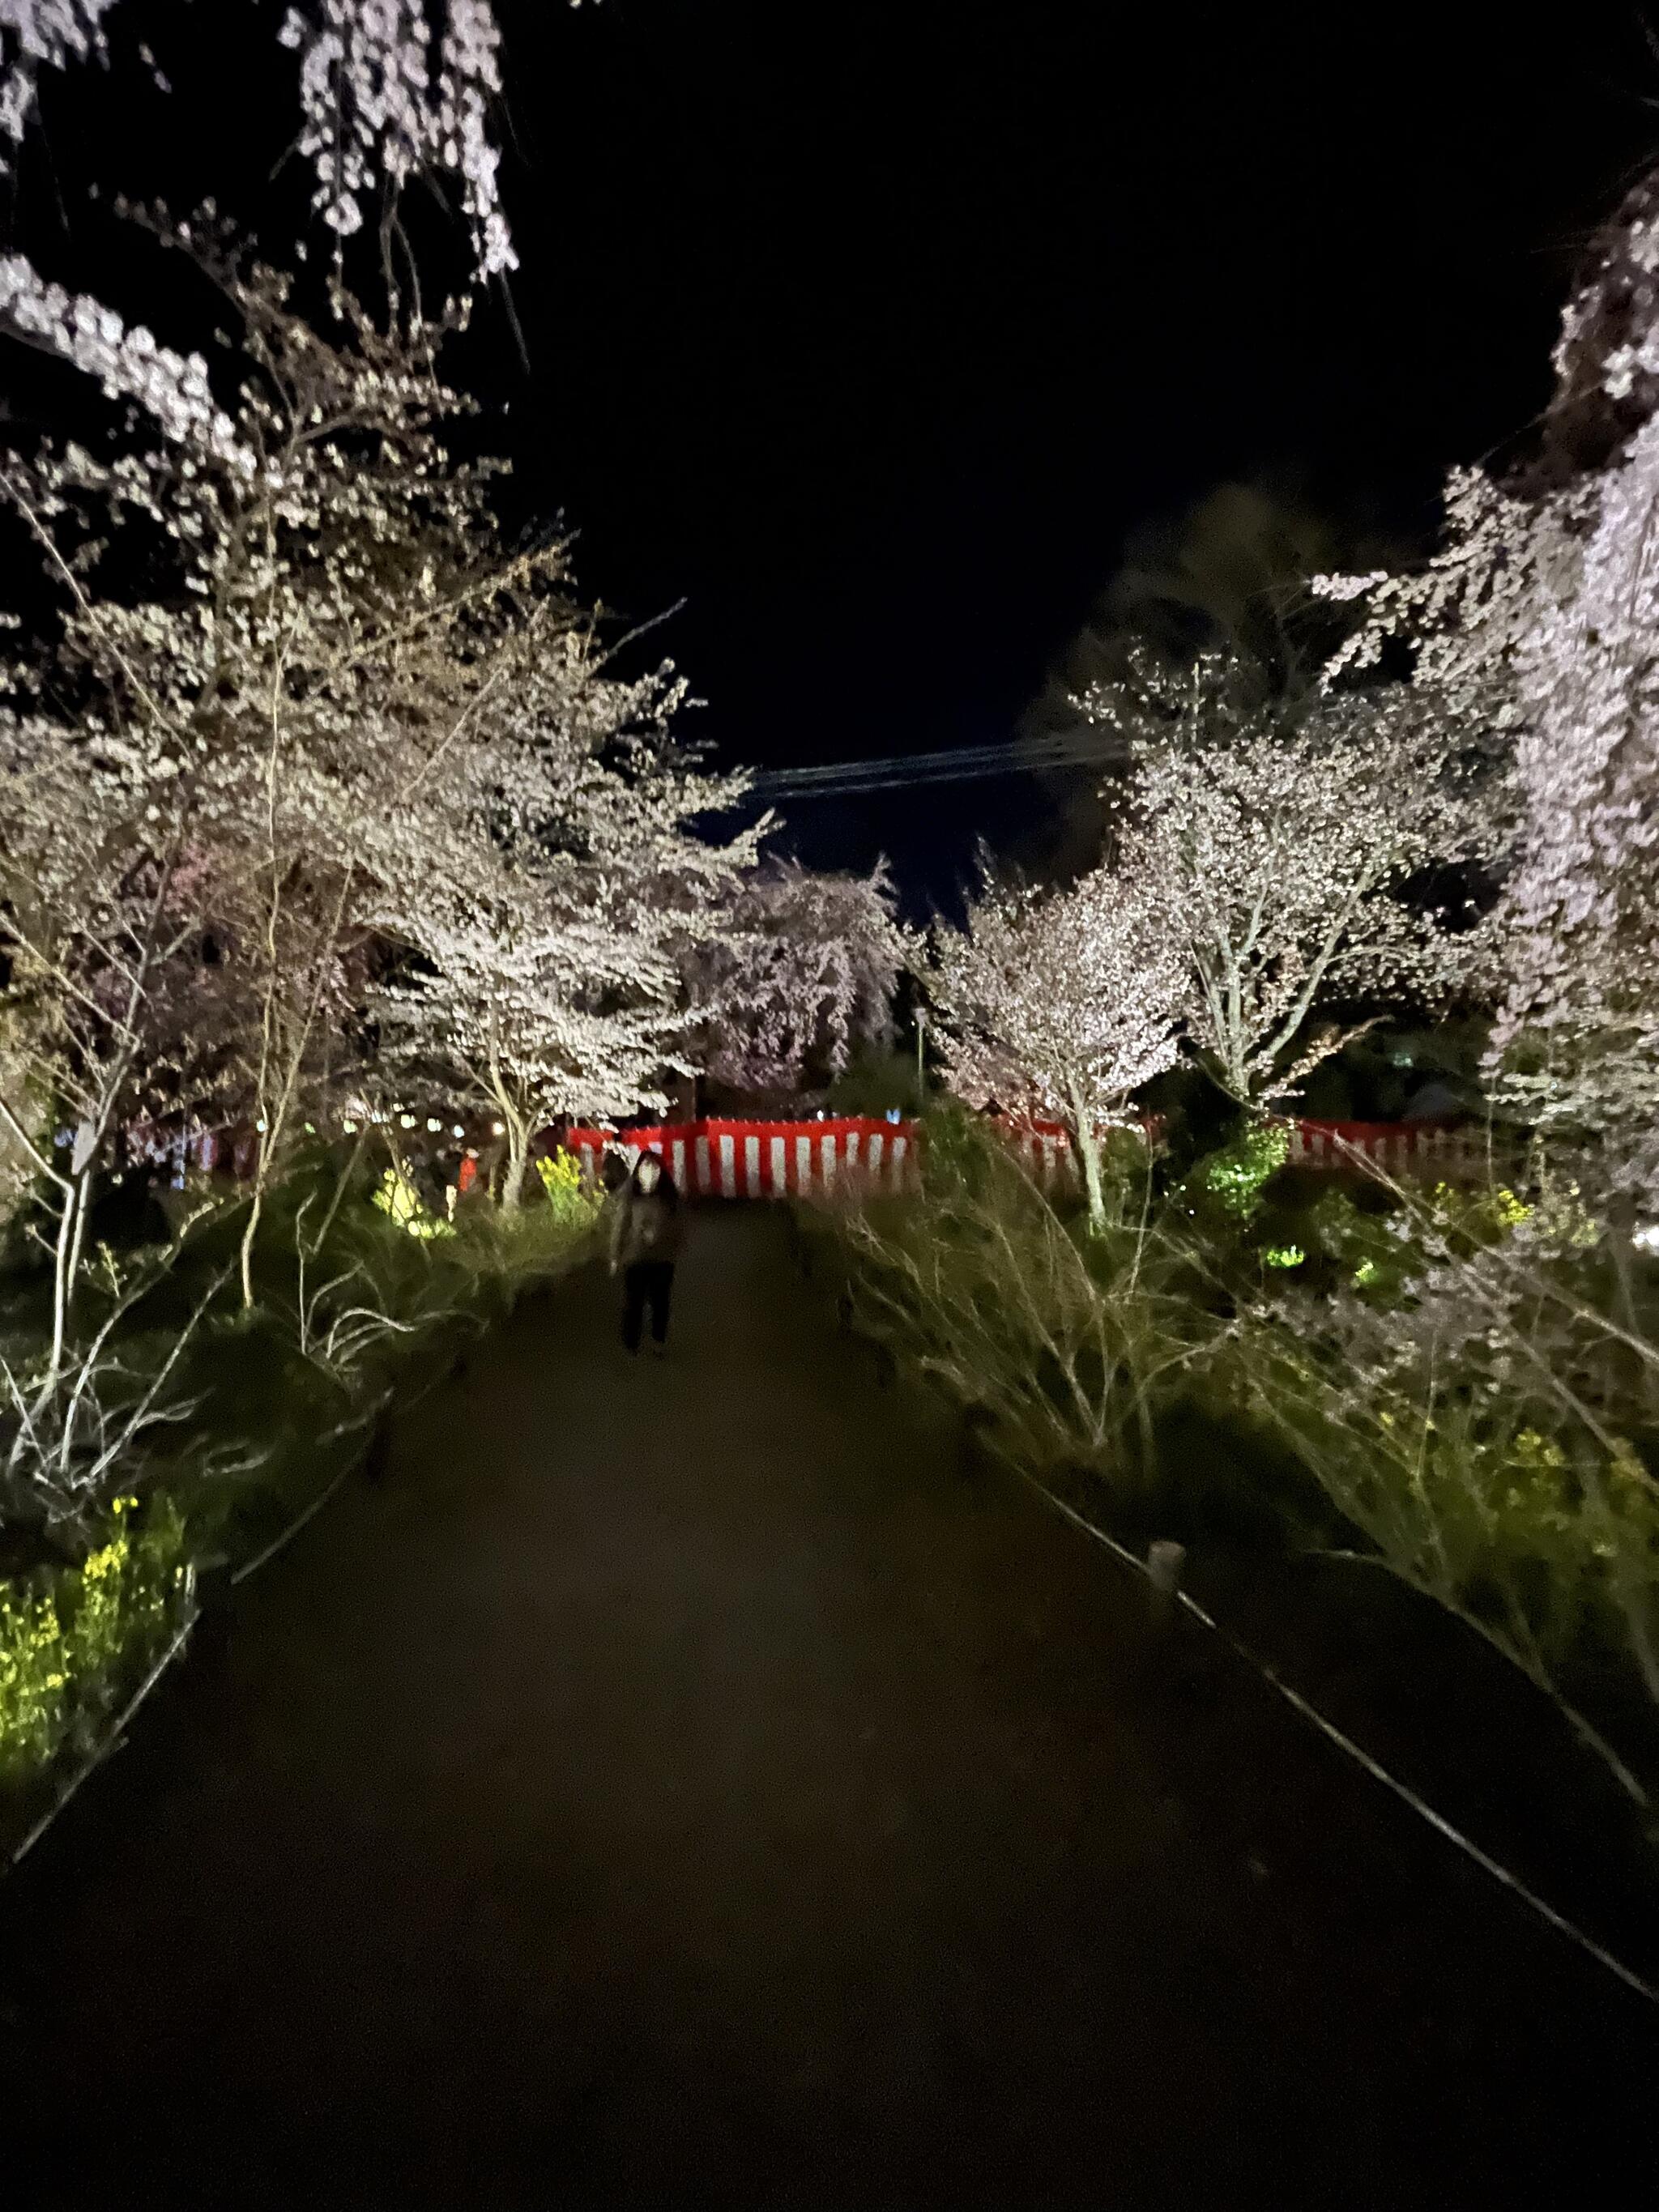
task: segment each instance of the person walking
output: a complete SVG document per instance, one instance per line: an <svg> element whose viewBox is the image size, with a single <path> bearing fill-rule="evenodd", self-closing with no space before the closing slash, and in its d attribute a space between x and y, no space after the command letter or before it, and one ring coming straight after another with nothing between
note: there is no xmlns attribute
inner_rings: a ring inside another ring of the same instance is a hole
<svg viewBox="0 0 1659 2212"><path fill-rule="evenodd" d="M613 1198L611 1229L611 1271L623 1275L624 1290L622 1334L627 1350L637 1353L648 1309L653 1353L660 1358L665 1352L674 1270L683 1239L680 1195L659 1153L647 1150L641 1154L627 1182Z"/></svg>

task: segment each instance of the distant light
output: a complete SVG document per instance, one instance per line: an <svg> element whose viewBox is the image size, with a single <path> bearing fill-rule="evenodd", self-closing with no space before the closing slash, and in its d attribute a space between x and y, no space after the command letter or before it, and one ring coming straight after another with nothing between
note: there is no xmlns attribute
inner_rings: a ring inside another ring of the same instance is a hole
<svg viewBox="0 0 1659 2212"><path fill-rule="evenodd" d="M356 1133L357 1124L355 1120L346 1119L342 1121L342 1127L344 1133Z"/></svg>
<svg viewBox="0 0 1659 2212"><path fill-rule="evenodd" d="M452 1134L458 1139L464 1138L465 1131L463 1125L457 1124L453 1126Z"/></svg>
<svg viewBox="0 0 1659 2212"><path fill-rule="evenodd" d="M409 1114L401 1114L398 1117L400 1127L405 1129L414 1128L416 1125L416 1117Z"/></svg>
<svg viewBox="0 0 1659 2212"><path fill-rule="evenodd" d="M265 1118L262 1117L256 1121L256 1128L258 1133L264 1133L267 1129L268 1125Z"/></svg>
<svg viewBox="0 0 1659 2212"><path fill-rule="evenodd" d="M435 1133L440 1132L442 1125L437 1117L428 1117L426 1127L428 1133Z"/></svg>
<svg viewBox="0 0 1659 2212"><path fill-rule="evenodd" d="M492 1121L492 1133L498 1136L505 1133L505 1124L500 1121Z"/></svg>
<svg viewBox="0 0 1659 2212"><path fill-rule="evenodd" d="M1649 1252L1659 1250L1659 1223L1650 1223L1634 1231L1632 1241L1638 1248Z"/></svg>

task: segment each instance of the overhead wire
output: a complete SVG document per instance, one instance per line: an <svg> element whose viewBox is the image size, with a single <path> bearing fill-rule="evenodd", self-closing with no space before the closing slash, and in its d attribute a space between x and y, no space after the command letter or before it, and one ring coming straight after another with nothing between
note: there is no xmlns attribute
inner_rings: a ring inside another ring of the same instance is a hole
<svg viewBox="0 0 1659 2212"><path fill-rule="evenodd" d="M761 771L753 778L750 794L759 800L860 795L872 792L1109 763L1127 757L1124 741L1116 736L1088 732L898 756Z"/></svg>

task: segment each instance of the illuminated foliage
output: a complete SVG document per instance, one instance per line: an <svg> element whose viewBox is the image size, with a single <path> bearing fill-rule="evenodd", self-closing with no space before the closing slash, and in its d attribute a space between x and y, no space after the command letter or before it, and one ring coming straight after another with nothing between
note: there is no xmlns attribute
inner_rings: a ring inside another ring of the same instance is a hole
<svg viewBox="0 0 1659 2212"><path fill-rule="evenodd" d="M399 1168L387 1167L371 1194L371 1202L395 1226L421 1240L453 1234L451 1224L434 1217L423 1203L412 1181Z"/></svg>
<svg viewBox="0 0 1659 2212"><path fill-rule="evenodd" d="M1653 557L1653 513L1659 496L1659 177L1641 181L1598 241L1565 313L1556 356L1558 389L1546 416L1538 465L1501 479L1479 469L1457 471L1448 483L1443 544L1420 573L1323 580L1329 594L1363 601L1366 617L1333 673L1377 663L1389 641L1401 641L1414 663L1410 690L1431 708L1459 719L1481 714L1512 748L1519 808L1516 859L1494 921L1501 949L1501 994L1488 1073L1499 1103L1549 1136L1598 1141L1602 1168L1631 1186L1650 1184L1659 1157L1659 846L1652 803L1659 768L1659 569Z"/></svg>
<svg viewBox="0 0 1659 2212"><path fill-rule="evenodd" d="M1104 1218L1099 1139L1101 1127L1123 1119L1132 1092L1175 1062L1177 1053L1177 1021L1185 979L1178 947L1172 946L1134 880L1102 867L1064 890L1043 892L988 882L969 905L963 929L935 928L925 980L936 1013L947 1082L967 1103L1061 1119L1071 1133L1082 1162L1091 1224L1098 1228Z"/></svg>
<svg viewBox="0 0 1659 2212"><path fill-rule="evenodd" d="M692 1017L703 1040L702 1060L709 1076L738 1090L796 1091L842 1077L854 1053L890 1041L894 988L909 951L908 938L895 916L895 888L884 861L866 876L809 870L795 862L771 860L745 873L720 907L719 936L702 938L687 946L683 960Z"/></svg>
<svg viewBox="0 0 1659 2212"><path fill-rule="evenodd" d="M1243 1225L1254 1219L1261 1208L1267 1183L1283 1168L1289 1156L1289 1132L1285 1125L1250 1121L1242 1124L1228 1144L1206 1158L1190 1180L1229 1218Z"/></svg>
<svg viewBox="0 0 1659 2212"><path fill-rule="evenodd" d="M106 1534L78 1565L24 1583L0 1583L0 1778L15 1783L48 1765L75 1734L86 1738L131 1686L137 1670L155 1655L184 1616L191 1597L183 1524L169 1499L153 1499L139 1525L137 1498L126 1493L112 1501Z"/></svg>
<svg viewBox="0 0 1659 2212"><path fill-rule="evenodd" d="M1467 903L1450 914L1421 893L1418 882L1429 870L1484 866L1501 849L1504 807L1479 719L1433 711L1406 685L1291 699L1264 695L1259 674L1235 658L1211 653L1180 670L1140 653L1125 682L1096 684L1078 703L1089 719L1127 738L1136 765L1115 805L1117 871L1155 919L1156 940L1185 960L1185 1039L1226 1092L1255 1109L1284 1098L1353 1031L1311 1019L1334 1004L1389 994L1432 1003L1478 972L1486 944Z"/></svg>
<svg viewBox="0 0 1659 2212"><path fill-rule="evenodd" d="M604 1204L603 1194L582 1172L581 1164L573 1152L561 1151L551 1155L539 1155L536 1164L545 1197L556 1218L577 1232L596 1221Z"/></svg>
<svg viewBox="0 0 1659 2212"><path fill-rule="evenodd" d="M70 1680L64 1659L63 1628L54 1594L49 1589L26 1590L18 1586L0 1584L0 1771L11 1779L46 1765L58 1751L69 1729Z"/></svg>
<svg viewBox="0 0 1659 2212"><path fill-rule="evenodd" d="M518 266L497 183L500 154L491 137L490 111L501 92L500 31L487 0L299 0L279 20L276 40L298 57L299 154L313 169L313 210L325 227L341 241L362 231L370 213L390 223L401 191L416 177L451 175L459 182L476 273L484 279ZM118 0L8 0L0 11L0 133L19 143L35 109L40 72L107 56L106 22Z"/></svg>

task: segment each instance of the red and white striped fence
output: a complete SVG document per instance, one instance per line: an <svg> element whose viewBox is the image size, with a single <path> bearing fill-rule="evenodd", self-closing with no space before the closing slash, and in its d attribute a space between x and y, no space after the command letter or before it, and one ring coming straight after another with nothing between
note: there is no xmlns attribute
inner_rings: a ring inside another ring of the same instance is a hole
<svg viewBox="0 0 1659 2212"><path fill-rule="evenodd" d="M921 1156L916 1123L843 1117L811 1121L767 1121L715 1119L611 1132L589 1127L573 1128L562 1139L595 1176L607 1147L621 1152L630 1162L644 1149L659 1150L680 1189L693 1195L744 1199L827 1194L837 1188L913 1188ZM1290 1121L1289 1165L1337 1170L1369 1162L1389 1173L1455 1178L1484 1172L1488 1157L1483 1133L1412 1124ZM1078 1176L1073 1146L1062 1124L1007 1120L1000 1124L1030 1174L1045 1187Z"/></svg>
<svg viewBox="0 0 1659 2212"><path fill-rule="evenodd" d="M827 1194L838 1186L894 1189L908 1187L916 1164L915 1124L859 1117L783 1122L711 1119L612 1133L590 1128L572 1128L562 1139L597 1174L600 1155L613 1147L631 1159L647 1148L659 1151L677 1185L690 1194L732 1198L775 1198Z"/></svg>
<svg viewBox="0 0 1659 2212"><path fill-rule="evenodd" d="M1486 1137L1481 1128L1454 1129L1427 1124L1357 1122L1301 1119L1290 1121L1289 1164L1311 1168L1340 1169L1355 1164L1355 1157L1389 1174L1459 1180L1484 1174L1491 1158Z"/></svg>
<svg viewBox="0 0 1659 2212"><path fill-rule="evenodd" d="M826 1194L837 1188L896 1190L914 1187L920 1160L919 1127L914 1121L843 1117L789 1121L708 1119L615 1132L592 1127L573 1127L561 1139L595 1175L605 1150L614 1147L631 1159L645 1148L660 1151L679 1188L692 1195L732 1198L772 1198ZM1368 1163L1387 1173L1456 1180L1479 1176L1488 1169L1489 1152L1485 1132L1414 1124L1289 1120L1289 1165L1335 1171ZM128 1158L167 1165L179 1182L186 1168L250 1176L258 1139L251 1127L185 1131L144 1123L126 1132ZM999 1123L1030 1174L1043 1186L1076 1180L1077 1166L1067 1132L1059 1122L1010 1120Z"/></svg>
<svg viewBox="0 0 1659 2212"><path fill-rule="evenodd" d="M1050 1121L1000 1119L997 1124L1034 1180L1045 1188L1058 1182L1077 1181L1079 1172L1070 1137L1063 1125Z"/></svg>
<svg viewBox="0 0 1659 2212"><path fill-rule="evenodd" d="M1389 1174L1455 1180L1485 1173L1489 1158L1486 1136L1480 1129L1458 1130L1429 1125L1289 1119L1285 1124L1289 1134L1287 1164L1305 1168L1340 1170L1369 1164ZM1005 1121L1000 1124L1030 1171L1045 1187L1059 1179L1075 1179L1077 1171L1070 1139L1063 1125L1050 1122Z"/></svg>

